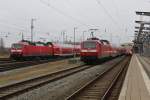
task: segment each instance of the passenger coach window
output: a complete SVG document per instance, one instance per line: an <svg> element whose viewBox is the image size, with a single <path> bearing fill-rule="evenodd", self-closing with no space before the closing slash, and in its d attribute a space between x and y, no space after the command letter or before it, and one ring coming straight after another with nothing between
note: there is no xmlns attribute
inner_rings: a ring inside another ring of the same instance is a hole
<svg viewBox="0 0 150 100"><path fill-rule="evenodd" d="M94 42L84 42L83 44L83 48L88 48L95 49L96 47L96 43Z"/></svg>

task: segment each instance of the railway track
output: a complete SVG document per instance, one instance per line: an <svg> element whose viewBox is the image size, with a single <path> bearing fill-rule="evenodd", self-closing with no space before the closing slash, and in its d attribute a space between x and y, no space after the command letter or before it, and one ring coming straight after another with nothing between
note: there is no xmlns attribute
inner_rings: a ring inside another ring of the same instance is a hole
<svg viewBox="0 0 150 100"><path fill-rule="evenodd" d="M96 65L80 65L82 66L78 66L76 67L70 68L56 72L46 75L42 76L32 79L21 82L14 84L3 87L0 88L0 100L5 100L9 98L13 97L26 92L30 90L32 90L36 88L40 87L49 83L50 82L52 82L60 79L73 74L85 70L94 66Z"/></svg>
<svg viewBox="0 0 150 100"><path fill-rule="evenodd" d="M0 72L2 72L15 69L20 68L21 68L25 67L39 64L49 62L47 60L45 61L25 61L19 62L13 61L15 62L11 61L13 62L4 63L0 64Z"/></svg>
<svg viewBox="0 0 150 100"><path fill-rule="evenodd" d="M39 60L35 61L37 60L27 61L20 61L12 60L8 59L8 58L4 60L3 58L3 61L0 61L0 72L2 72L11 70L21 68L27 67L40 64L50 62L56 61L63 60L71 58L72 57L67 57L61 58L63 57L60 57L56 58L52 58L44 60ZM104 62L100 62L103 63L107 61L102 61ZM108 60L114 59L112 58Z"/></svg>
<svg viewBox="0 0 150 100"><path fill-rule="evenodd" d="M63 60L68 58L56 58L54 59L43 60L39 60L35 61L37 60L29 61L15 61L11 60L13 61L9 60L11 61L6 61L2 63L0 63L0 72L2 72L6 71L20 68L27 67L34 65L36 65L49 62Z"/></svg>
<svg viewBox="0 0 150 100"><path fill-rule="evenodd" d="M10 58L0 58L0 61L6 61L10 60Z"/></svg>
<svg viewBox="0 0 150 100"><path fill-rule="evenodd" d="M8 58L0 58L0 64L2 62L6 62L12 60Z"/></svg>
<svg viewBox="0 0 150 100"><path fill-rule="evenodd" d="M104 100L116 100L118 99L118 95L119 95L124 78L127 70L130 59L130 57L127 58L120 62L116 65L104 71L102 74L98 75L97 76L96 78L92 80L88 83L75 92L70 96L65 99L68 100L101 100L99 99Z"/></svg>
<svg viewBox="0 0 150 100"><path fill-rule="evenodd" d="M17 62L17 61L9 59L10 60L0 61L0 64L8 63Z"/></svg>

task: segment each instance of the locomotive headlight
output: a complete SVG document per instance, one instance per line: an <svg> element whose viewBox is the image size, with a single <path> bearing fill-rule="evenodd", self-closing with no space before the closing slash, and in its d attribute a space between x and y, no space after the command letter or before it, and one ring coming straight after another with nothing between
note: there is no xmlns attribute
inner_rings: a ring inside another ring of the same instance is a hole
<svg viewBox="0 0 150 100"><path fill-rule="evenodd" d="M97 52L97 50L90 50L87 52Z"/></svg>
<svg viewBox="0 0 150 100"><path fill-rule="evenodd" d="M97 52L97 50L81 50L81 52Z"/></svg>
<svg viewBox="0 0 150 100"><path fill-rule="evenodd" d="M87 50L81 50L81 52L87 52Z"/></svg>
<svg viewBox="0 0 150 100"><path fill-rule="evenodd" d="M22 50L17 50L17 52L22 52Z"/></svg>
<svg viewBox="0 0 150 100"><path fill-rule="evenodd" d="M11 52L22 52L22 50L11 50Z"/></svg>
<svg viewBox="0 0 150 100"><path fill-rule="evenodd" d="M15 52L17 50L11 50L11 52Z"/></svg>

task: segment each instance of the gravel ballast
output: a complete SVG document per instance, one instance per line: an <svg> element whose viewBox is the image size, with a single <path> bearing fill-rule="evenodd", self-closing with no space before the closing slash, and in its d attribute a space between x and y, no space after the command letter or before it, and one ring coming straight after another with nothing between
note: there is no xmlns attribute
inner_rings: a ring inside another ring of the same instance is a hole
<svg viewBox="0 0 150 100"><path fill-rule="evenodd" d="M101 73L107 68L109 68L116 64L118 62L123 58L121 57L119 58L117 58L106 63L99 65L97 65L93 67L83 71L61 79L50 83L39 88L33 90L12 98L9 99L11 100L63 100L77 90L82 86L88 82L96 76Z"/></svg>

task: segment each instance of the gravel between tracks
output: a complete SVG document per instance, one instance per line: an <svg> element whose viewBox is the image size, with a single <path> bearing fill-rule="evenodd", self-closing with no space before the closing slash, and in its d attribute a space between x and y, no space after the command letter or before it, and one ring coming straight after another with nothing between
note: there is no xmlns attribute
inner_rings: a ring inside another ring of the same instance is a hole
<svg viewBox="0 0 150 100"><path fill-rule="evenodd" d="M79 62L78 64L70 64L69 65L68 60L61 60L63 61L58 61L46 63L44 64L36 65L24 68L12 70L4 72L1 72L0 75L0 87L1 87L12 84L22 81L29 79L30 79L41 76L42 75L43 75L55 72L56 71L62 70L68 68L75 67L79 65L84 64Z"/></svg>
<svg viewBox="0 0 150 100"><path fill-rule="evenodd" d="M64 78L57 81L53 82L41 87L25 93L16 97L11 98L10 100L64 100L67 96L71 95L71 94L82 86L90 80L100 73L106 68L108 68L114 65L123 58L118 58L116 59L115 59L106 63L102 64L103 65L98 65L96 66L81 72L75 74Z"/></svg>

